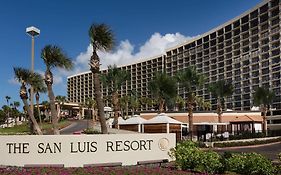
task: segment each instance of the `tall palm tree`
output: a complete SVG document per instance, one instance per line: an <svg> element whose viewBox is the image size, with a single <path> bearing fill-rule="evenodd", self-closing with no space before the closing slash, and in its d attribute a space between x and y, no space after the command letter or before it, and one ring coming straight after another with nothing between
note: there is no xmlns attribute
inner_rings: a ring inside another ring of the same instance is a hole
<svg viewBox="0 0 281 175"><path fill-rule="evenodd" d="M230 96L233 94L233 88L232 84L228 83L224 80L220 80L216 82L210 84L209 89L212 94L217 98L217 106L218 122L221 123L222 121L222 115L224 106L222 105L222 101L225 101L225 97Z"/></svg>
<svg viewBox="0 0 281 175"><path fill-rule="evenodd" d="M260 109L263 115L263 130L266 134L267 132L267 126L266 113L268 112L269 108L273 101L275 97L275 93L274 92L269 90L262 87L258 87L255 91L254 96L253 94L254 100L253 98L254 105L260 106Z"/></svg>
<svg viewBox="0 0 281 175"><path fill-rule="evenodd" d="M36 77L38 78L33 85L35 96L37 109L39 120L40 126L42 126L42 121L40 109L39 104L40 97L40 93L46 93L47 91L47 89L44 83L44 81L42 77Z"/></svg>
<svg viewBox="0 0 281 175"><path fill-rule="evenodd" d="M9 100L12 98L9 96L5 96L7 104L7 105L9 108ZM9 109L8 109L7 114L7 119L10 118L10 113ZM8 122L8 120L6 121ZM7 124L8 124L9 123L7 123Z"/></svg>
<svg viewBox="0 0 281 175"><path fill-rule="evenodd" d="M58 120L57 111L55 107L55 97L52 86L53 84L53 75L51 71L54 68L62 68L68 70L70 70L73 66L73 64L71 60L62 50L62 49L57 46L49 45L47 45L42 49L41 54L41 58L42 58L44 62L46 67L45 76L45 83L47 87L49 100L50 100L50 104L52 120L53 130L54 134L56 135L60 134L59 131L57 124L58 126Z"/></svg>
<svg viewBox="0 0 281 175"><path fill-rule="evenodd" d="M57 95L55 99L57 103L57 110L58 114L57 112L58 118L58 122L60 120L61 116L61 111L64 104L67 100L67 97L65 96L58 95L58 97Z"/></svg>
<svg viewBox="0 0 281 175"><path fill-rule="evenodd" d="M184 89L187 94L187 103L189 122L189 136L192 141L193 135L193 110L197 102L197 99L195 93L196 88L198 88L202 86L204 82L204 76L201 76L203 75L197 73L195 67L189 67L184 70L178 73L176 76L178 82L180 87L184 88Z"/></svg>
<svg viewBox="0 0 281 175"><path fill-rule="evenodd" d="M37 79L39 77L41 77L42 76L36 73L33 73L27 69L21 68L14 68L15 77L21 84L20 92L20 96L24 104L24 106L28 113L29 117L29 118L32 122L37 134L42 135L42 132L32 112L28 103L28 94L27 90L26 85L33 85L34 83L33 81Z"/></svg>
<svg viewBox="0 0 281 175"><path fill-rule="evenodd" d="M95 100L96 100L99 113L99 115L101 126L101 130L103 134L107 134L108 133L106 123L104 111L104 104L102 98L100 83L99 75L100 73L100 59L97 53L98 50L102 50L107 51L112 49L114 44L114 37L112 32L108 26L104 24L92 24L90 28L88 34L89 32L90 41L93 48L93 55L91 56L90 63L90 69L93 74L94 78L94 86Z"/></svg>
<svg viewBox="0 0 281 175"><path fill-rule="evenodd" d="M150 81L148 85L148 89L150 90L152 96L158 101L159 105L159 112L162 113L164 112L164 108L168 99L174 99L177 95L177 86L176 81L175 79L164 72L158 72L158 74L157 72L151 81Z"/></svg>
<svg viewBox="0 0 281 175"><path fill-rule="evenodd" d="M105 74L101 75L101 79L102 83L105 87L108 87L110 93L111 93L114 115L114 127L117 128L118 124L118 115L120 111L120 103L118 90L120 90L122 85L128 80L129 80L130 76L128 72L125 70L118 69L116 65L111 66L110 64L108 67L108 72Z"/></svg>

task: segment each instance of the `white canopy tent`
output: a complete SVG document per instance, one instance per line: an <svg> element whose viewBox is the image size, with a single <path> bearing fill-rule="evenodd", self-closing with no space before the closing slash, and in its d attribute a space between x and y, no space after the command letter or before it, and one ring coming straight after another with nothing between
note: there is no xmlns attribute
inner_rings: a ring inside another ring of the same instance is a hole
<svg viewBox="0 0 281 175"><path fill-rule="evenodd" d="M126 120L124 120L119 122L119 125L138 125L138 132L141 132L142 131L142 127L141 129L143 123L144 123L148 120L144 119L138 115L133 115L135 116L130 118Z"/></svg>
<svg viewBox="0 0 281 175"><path fill-rule="evenodd" d="M161 113L152 118L144 122L144 124L166 124L167 133L169 133L169 127L170 129L169 125L172 124L180 124L180 125L183 123L177 120L173 119L164 113Z"/></svg>

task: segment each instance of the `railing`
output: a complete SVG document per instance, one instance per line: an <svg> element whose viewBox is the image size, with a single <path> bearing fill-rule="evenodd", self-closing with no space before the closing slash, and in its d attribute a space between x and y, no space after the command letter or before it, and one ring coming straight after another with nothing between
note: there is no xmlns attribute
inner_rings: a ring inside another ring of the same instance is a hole
<svg viewBox="0 0 281 175"><path fill-rule="evenodd" d="M281 130L268 130L267 133L264 132L260 130L256 130L254 131L236 131L228 132L226 131L214 132L198 131L194 131L193 136L194 137L196 137L196 140L206 142L206 141L211 142L217 141L232 140L248 139L257 138L272 137L281 136ZM183 131L181 140L184 140L189 138L189 134L188 132L184 132ZM180 141L178 138L177 141Z"/></svg>

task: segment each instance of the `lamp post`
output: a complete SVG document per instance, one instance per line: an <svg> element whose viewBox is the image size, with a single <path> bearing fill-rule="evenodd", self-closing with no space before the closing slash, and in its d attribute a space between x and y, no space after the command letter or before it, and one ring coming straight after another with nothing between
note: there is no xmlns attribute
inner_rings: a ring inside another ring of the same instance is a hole
<svg viewBox="0 0 281 175"><path fill-rule="evenodd" d="M41 31L37 28L33 26L26 28L26 32L30 37L31 35L32 40L31 51L31 71L33 74L34 70L34 37L39 36L40 32ZM34 112L33 108L34 94L34 89L32 85L30 88L30 108L33 116Z"/></svg>

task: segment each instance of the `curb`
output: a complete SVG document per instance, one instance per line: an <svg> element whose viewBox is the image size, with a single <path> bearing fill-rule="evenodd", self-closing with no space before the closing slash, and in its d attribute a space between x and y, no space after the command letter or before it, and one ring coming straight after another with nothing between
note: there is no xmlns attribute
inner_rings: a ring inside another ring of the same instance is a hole
<svg viewBox="0 0 281 175"><path fill-rule="evenodd" d="M264 144L251 145L245 146L228 147L217 147L211 148L214 150L225 150L234 149L249 148L253 148L267 146L278 144L280 144L281 142L281 141L277 141L279 142L276 142Z"/></svg>

